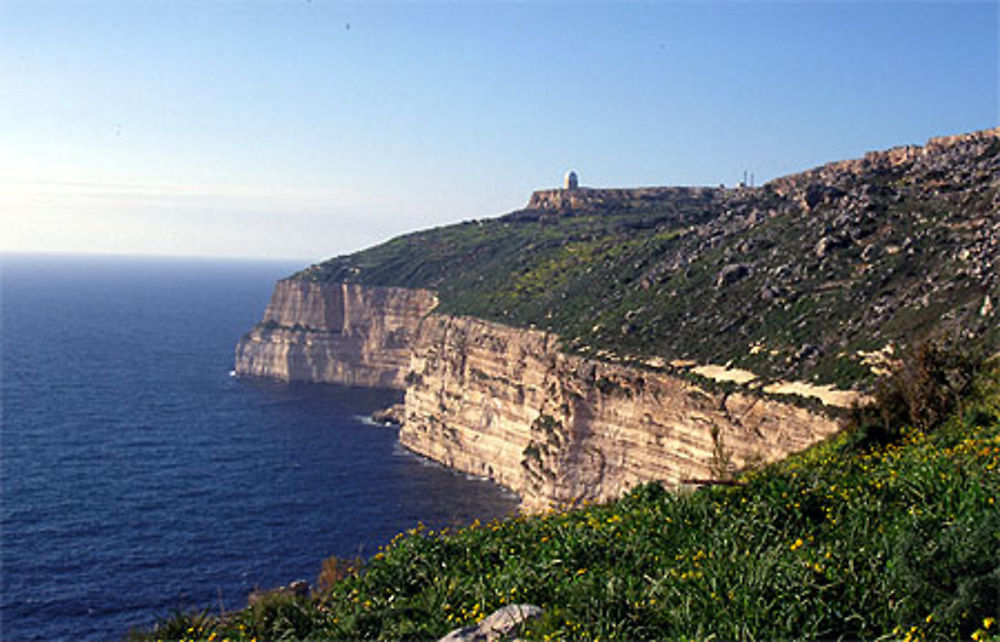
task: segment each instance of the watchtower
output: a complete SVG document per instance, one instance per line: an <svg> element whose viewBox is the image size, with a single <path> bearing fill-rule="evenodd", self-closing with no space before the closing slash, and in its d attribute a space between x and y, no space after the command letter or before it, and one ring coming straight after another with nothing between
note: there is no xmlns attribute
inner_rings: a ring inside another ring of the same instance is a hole
<svg viewBox="0 0 1000 642"><path fill-rule="evenodd" d="M578 188L578 178L576 172L571 170L565 175L564 184L564 189L569 190L574 190Z"/></svg>

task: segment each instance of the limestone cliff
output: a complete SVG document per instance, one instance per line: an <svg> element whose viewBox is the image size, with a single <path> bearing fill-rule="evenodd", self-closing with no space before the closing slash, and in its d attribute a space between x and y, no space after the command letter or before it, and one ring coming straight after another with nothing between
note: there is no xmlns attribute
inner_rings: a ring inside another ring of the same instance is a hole
<svg viewBox="0 0 1000 642"><path fill-rule="evenodd" d="M367 286L338 283L317 283L287 278L277 283L262 320L237 344L235 368L237 374L294 380L403 389L408 368L411 339L420 321L436 304L436 296L427 290Z"/></svg>
<svg viewBox="0 0 1000 642"><path fill-rule="evenodd" d="M809 445L838 430L834 420L793 406L747 394L708 392L674 375L591 360L559 352L554 335L538 331L517 329L475 319L432 315L423 322L414 343L400 441L404 446L454 468L491 478L521 494L525 510L611 499L640 483L657 479L673 486L685 478L715 478L749 463L772 461Z"/></svg>
<svg viewBox="0 0 1000 642"><path fill-rule="evenodd" d="M282 379L406 389L404 423L399 436L402 445L454 468L490 478L521 494L525 510L611 499L639 483L656 479L673 486L685 478L714 478L755 461L770 461L805 447L837 430L834 421L803 409L743 393L726 394L707 391L673 374L588 359L559 351L557 335L464 317L431 314L437 299L427 290L324 283L288 279L278 282L261 322L237 344L236 373Z"/></svg>

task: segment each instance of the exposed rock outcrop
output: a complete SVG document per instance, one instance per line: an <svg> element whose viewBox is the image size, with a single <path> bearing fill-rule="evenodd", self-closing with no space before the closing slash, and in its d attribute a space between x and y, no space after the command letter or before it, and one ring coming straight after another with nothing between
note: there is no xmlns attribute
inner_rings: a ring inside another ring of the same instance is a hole
<svg viewBox="0 0 1000 642"><path fill-rule="evenodd" d="M406 396L406 415L399 441L408 448L459 470L488 477L520 493L525 511L612 499L640 483L657 479L673 487L685 478L717 478L753 462L769 462L804 448L837 431L837 422L808 410L743 393L709 392L670 374L589 360L558 351L556 336L538 331L517 329L475 319L432 315L425 320L415 341Z"/></svg>
<svg viewBox="0 0 1000 642"><path fill-rule="evenodd" d="M442 637L438 642L495 642L501 640L511 639L520 628L524 622L540 617L543 612L542 608L529 604L511 604L495 611L475 625L457 629Z"/></svg>
<svg viewBox="0 0 1000 642"><path fill-rule="evenodd" d="M262 320L236 345L236 374L282 379L402 389L409 362L411 339L420 321L436 304L436 296L427 290L366 286L351 284L329 284L287 279L277 283Z"/></svg>
<svg viewBox="0 0 1000 642"><path fill-rule="evenodd" d="M386 425L401 426L405 416L405 404L393 404L392 406L372 412L371 417L372 421Z"/></svg>

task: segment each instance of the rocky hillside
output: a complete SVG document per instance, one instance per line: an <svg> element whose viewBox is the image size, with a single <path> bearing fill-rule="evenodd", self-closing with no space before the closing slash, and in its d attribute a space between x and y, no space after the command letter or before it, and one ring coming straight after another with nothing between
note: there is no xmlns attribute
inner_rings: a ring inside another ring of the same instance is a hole
<svg viewBox="0 0 1000 642"><path fill-rule="evenodd" d="M314 265L293 277L309 281L423 288L438 292L440 313L474 316L511 325L557 332L566 351L615 361L729 363L771 378L793 378L860 386L870 379L873 362L935 331L960 331L995 350L1000 344L997 307L1000 303L1000 128L867 154L863 159L833 163L753 188L677 188L552 190L535 194L526 208L495 219L472 221L399 237L379 246Z"/></svg>

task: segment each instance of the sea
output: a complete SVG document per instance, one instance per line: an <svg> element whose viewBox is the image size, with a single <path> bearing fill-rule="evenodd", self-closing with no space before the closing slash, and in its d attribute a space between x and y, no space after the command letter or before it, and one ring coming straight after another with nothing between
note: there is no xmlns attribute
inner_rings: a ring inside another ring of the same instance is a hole
<svg viewBox="0 0 1000 642"><path fill-rule="evenodd" d="M433 529L506 516L516 509L516 497L484 480L467 477L409 453L398 444L398 430L371 422L370 412L402 400L398 391L239 378L233 374L234 344L261 316L275 281L302 267L301 263L68 256L7 255L0 257L0 427L0 640L118 639L178 610L219 612L244 607L250 592L303 579L314 583L325 557L368 558L398 533L421 524Z"/></svg>

